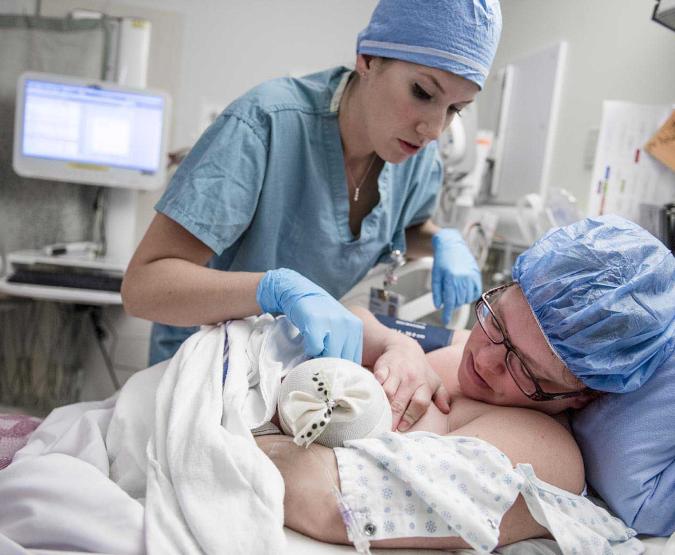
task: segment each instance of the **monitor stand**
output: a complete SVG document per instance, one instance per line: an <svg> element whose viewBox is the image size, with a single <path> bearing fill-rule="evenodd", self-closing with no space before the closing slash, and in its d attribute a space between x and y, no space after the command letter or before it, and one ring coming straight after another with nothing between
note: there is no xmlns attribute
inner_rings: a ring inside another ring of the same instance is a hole
<svg viewBox="0 0 675 555"><path fill-rule="evenodd" d="M136 247L136 227L138 196L138 190L116 188L106 188L104 192L106 198L105 202L104 223L106 244L107 248L102 260L116 264L125 270Z"/></svg>
<svg viewBox="0 0 675 555"><path fill-rule="evenodd" d="M135 249L136 237L135 233L138 198L138 190L116 188L107 188L103 191L104 199L104 224L107 246L107 250L104 256L95 257L85 253L68 253L60 255L50 255L40 249L17 251L8 254L7 259L8 265L7 274L11 275L17 268L33 269L62 267L64 272L71 270L88 271L116 276L123 276ZM119 293L108 291L93 291L69 288L11 283L7 282L7 278L0 276L0 292L20 297L97 305L119 305L122 301Z"/></svg>
<svg viewBox="0 0 675 555"><path fill-rule="evenodd" d="M136 223L138 196L138 190L115 188L107 188L102 191L104 196L103 222L106 244L106 252L101 256L79 252L51 255L40 249L16 251L8 254L8 262L11 270L12 264L47 264L57 266L67 266L123 273L126 269L135 249L136 237ZM94 237L95 241L100 241L103 237Z"/></svg>

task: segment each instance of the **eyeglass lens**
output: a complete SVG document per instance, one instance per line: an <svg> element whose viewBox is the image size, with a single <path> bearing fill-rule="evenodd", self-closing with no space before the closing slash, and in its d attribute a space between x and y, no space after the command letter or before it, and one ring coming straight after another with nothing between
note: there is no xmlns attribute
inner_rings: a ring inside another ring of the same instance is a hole
<svg viewBox="0 0 675 555"><path fill-rule="evenodd" d="M496 321L486 303L481 298L478 302L477 311L477 316L483 329L487 335L489 339L495 343L499 343L503 342L505 338L499 324Z"/></svg>
<svg viewBox="0 0 675 555"><path fill-rule="evenodd" d="M515 352L507 348L506 361L507 366L513 378L517 384L525 394L530 395L536 393L536 387L523 366L522 362ZM504 343L505 339L504 333L500 325L496 320L485 302L481 298L477 305L477 316L482 327L489 339L496 344Z"/></svg>
<svg viewBox="0 0 675 555"><path fill-rule="evenodd" d="M534 383L524 368L520 359L513 350L508 350L506 358L507 366L516 383L526 395L531 395L537 391Z"/></svg>

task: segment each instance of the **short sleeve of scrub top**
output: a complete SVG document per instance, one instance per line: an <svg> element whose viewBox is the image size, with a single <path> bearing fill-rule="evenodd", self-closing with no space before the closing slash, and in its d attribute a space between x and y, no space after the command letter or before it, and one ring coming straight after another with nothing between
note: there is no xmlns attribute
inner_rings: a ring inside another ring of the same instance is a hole
<svg viewBox="0 0 675 555"><path fill-rule="evenodd" d="M179 167L172 179L172 183L155 208L177 222L216 253L221 253L235 242L249 226L255 212L263 183L267 154L264 130L257 129L240 117L222 114L205 132Z"/></svg>

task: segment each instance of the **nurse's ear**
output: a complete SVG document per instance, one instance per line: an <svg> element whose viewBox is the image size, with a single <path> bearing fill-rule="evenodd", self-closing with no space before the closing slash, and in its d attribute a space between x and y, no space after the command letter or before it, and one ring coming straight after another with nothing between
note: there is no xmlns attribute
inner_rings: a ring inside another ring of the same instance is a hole
<svg viewBox="0 0 675 555"><path fill-rule="evenodd" d="M373 69L373 63L376 57L369 55L358 54L356 61L355 70L361 78L366 78L367 74Z"/></svg>

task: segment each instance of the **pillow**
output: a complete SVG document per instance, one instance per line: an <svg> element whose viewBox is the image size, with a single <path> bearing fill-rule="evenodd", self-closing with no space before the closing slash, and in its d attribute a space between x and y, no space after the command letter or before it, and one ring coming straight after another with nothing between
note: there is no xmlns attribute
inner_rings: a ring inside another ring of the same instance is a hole
<svg viewBox="0 0 675 555"><path fill-rule="evenodd" d="M675 532L675 353L663 364L644 385L634 392L623 394L608 394L590 404L573 416L572 425L584 459L587 481L607 503L616 514L639 533L661 536L667 536Z"/></svg>

